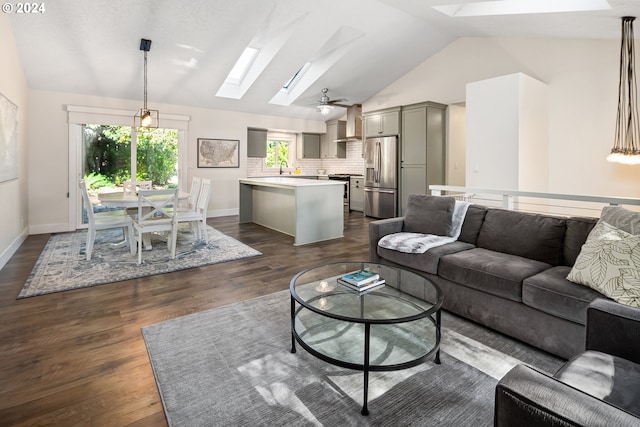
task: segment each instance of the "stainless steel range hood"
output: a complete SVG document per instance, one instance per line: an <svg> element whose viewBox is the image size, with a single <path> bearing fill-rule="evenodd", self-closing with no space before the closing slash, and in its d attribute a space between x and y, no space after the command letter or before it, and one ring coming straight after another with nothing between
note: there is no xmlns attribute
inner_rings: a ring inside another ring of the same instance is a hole
<svg viewBox="0 0 640 427"><path fill-rule="evenodd" d="M355 104L347 108L346 133L346 137L344 138L335 140L335 142L340 142L357 141L362 140L362 104Z"/></svg>

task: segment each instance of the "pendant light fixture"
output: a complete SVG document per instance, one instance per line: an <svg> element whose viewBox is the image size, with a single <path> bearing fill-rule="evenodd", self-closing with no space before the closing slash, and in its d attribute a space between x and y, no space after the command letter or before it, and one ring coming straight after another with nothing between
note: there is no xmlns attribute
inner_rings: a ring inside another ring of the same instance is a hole
<svg viewBox="0 0 640 427"><path fill-rule="evenodd" d="M638 117L636 80L635 73L635 61L633 23L636 17L622 17L622 37L620 55L620 70L619 93L616 125L615 142L611 152L607 157L608 161L617 163L635 165L640 163L640 129Z"/></svg>
<svg viewBox="0 0 640 427"><path fill-rule="evenodd" d="M134 128L139 130L157 128L159 121L159 110L150 110L147 105L147 54L151 46L151 40L141 39L140 46L140 50L144 52L144 93L143 108L138 111L134 117Z"/></svg>

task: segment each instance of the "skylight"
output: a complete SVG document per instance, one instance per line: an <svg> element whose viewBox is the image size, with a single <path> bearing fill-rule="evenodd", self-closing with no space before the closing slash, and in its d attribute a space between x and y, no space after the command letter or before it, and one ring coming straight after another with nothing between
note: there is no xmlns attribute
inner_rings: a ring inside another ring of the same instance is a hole
<svg viewBox="0 0 640 427"><path fill-rule="evenodd" d="M250 47L246 47L225 80L225 83L227 83L239 85L242 81L259 53L258 49Z"/></svg>
<svg viewBox="0 0 640 427"><path fill-rule="evenodd" d="M607 0L538 0L534 1L512 0L496 0L492 1L487 1L437 6L433 6L433 8L443 13L452 17L467 17L480 16L503 15L570 12L604 10L609 10L611 7Z"/></svg>
<svg viewBox="0 0 640 427"><path fill-rule="evenodd" d="M285 92L289 92L295 85L311 65L311 62L307 62L282 86L281 91Z"/></svg>

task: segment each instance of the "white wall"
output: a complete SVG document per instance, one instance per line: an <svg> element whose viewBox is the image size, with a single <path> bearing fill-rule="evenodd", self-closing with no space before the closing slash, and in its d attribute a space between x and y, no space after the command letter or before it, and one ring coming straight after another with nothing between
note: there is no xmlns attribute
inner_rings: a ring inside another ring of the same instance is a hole
<svg viewBox="0 0 640 427"><path fill-rule="evenodd" d="M640 197L640 167L611 164L604 159L612 147L616 116L619 54L619 40L514 39L463 38L454 42L364 103L363 112L428 100L447 104L464 102L466 83L504 75L521 72L548 84L549 131L548 192L627 197Z"/></svg>
<svg viewBox="0 0 640 427"><path fill-rule="evenodd" d="M473 82L467 85L466 94L467 124L466 183L469 187L482 188L501 188L513 190L518 189L518 144L519 122L519 81L517 73L512 75Z"/></svg>
<svg viewBox="0 0 640 427"><path fill-rule="evenodd" d="M543 192L548 190L548 127L547 88L545 84L522 73L516 73L467 84L466 95L467 150L466 155L466 185L475 188L489 188Z"/></svg>
<svg viewBox="0 0 640 427"><path fill-rule="evenodd" d="M447 156L446 181L448 185L461 186L465 186L466 180L466 108L461 105L450 104L447 109L447 123L446 148Z"/></svg>
<svg viewBox="0 0 640 427"><path fill-rule="evenodd" d="M247 127L260 127L301 132L325 132L324 122L214 110L173 105L151 104L150 108L158 109L160 113L185 115L189 116L187 183L196 175L212 179L213 188L209 208L209 216L236 214L239 204L238 178L247 177ZM66 195L69 190L68 131L66 105L135 110L140 107L140 101L134 101L90 96L68 93L49 92L32 90L29 94L30 169L29 176L29 234L44 233L68 229L69 217L69 200ZM197 169L196 149L197 138L240 139L240 167L215 169L207 168Z"/></svg>
<svg viewBox="0 0 640 427"><path fill-rule="evenodd" d="M18 107L19 135L19 175L17 179L0 183L0 268L3 267L27 236L27 175L28 167L27 146L28 142L27 113L28 106L26 77L16 47L15 42L8 15L0 12L0 92Z"/></svg>

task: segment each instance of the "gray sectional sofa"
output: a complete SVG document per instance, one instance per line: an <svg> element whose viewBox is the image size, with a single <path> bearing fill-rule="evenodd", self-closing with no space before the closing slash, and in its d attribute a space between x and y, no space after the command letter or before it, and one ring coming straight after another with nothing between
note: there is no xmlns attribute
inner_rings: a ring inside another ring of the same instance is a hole
<svg viewBox="0 0 640 427"><path fill-rule="evenodd" d="M370 244L369 257L371 262L401 266L419 273L435 282L443 291L445 309L564 358L569 358L584 351L586 314L589 303L604 296L588 287L569 282L566 278L591 230L597 222L596 218L561 217L512 211L473 205L469 206L457 240L431 249L424 253L407 253L379 247L378 242L383 236L404 231L437 234L442 233L444 221L451 217L456 202L451 198L422 195L411 195L405 217L371 221L369 231ZM409 286L403 291L423 298L424 289ZM445 232L451 224L444 224Z"/></svg>

